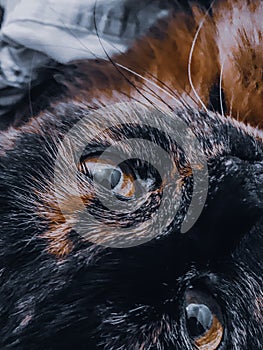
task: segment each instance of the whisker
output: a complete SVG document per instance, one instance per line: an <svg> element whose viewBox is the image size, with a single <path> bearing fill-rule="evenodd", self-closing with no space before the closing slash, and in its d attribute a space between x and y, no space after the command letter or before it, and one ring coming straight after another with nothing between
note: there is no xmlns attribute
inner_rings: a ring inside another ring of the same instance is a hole
<svg viewBox="0 0 263 350"><path fill-rule="evenodd" d="M233 100L234 96L233 95L233 91L232 94L230 104L230 109L229 113L231 118L232 118L233 104Z"/></svg>
<svg viewBox="0 0 263 350"><path fill-rule="evenodd" d="M86 50L95 58L99 58L106 62L110 61L113 65L135 90L140 94L146 99L148 103L153 104L150 100L140 92L139 88L126 76L115 67L118 66L132 74L140 78L149 83L161 91L177 103L178 104L179 102L182 106L187 105L180 95L175 93L170 87L151 73L144 69L143 69L145 73L162 85L162 87L154 82L141 75L133 70L129 69L129 68L119 64L111 59L104 46L99 35L96 20L96 14L97 0L94 6L93 14L95 31L98 38L100 44L107 58L107 59L101 57L92 52L82 40L77 37L70 27L67 26L65 22L61 18L60 20L64 27L78 42L82 47ZM173 111L173 109L164 99L157 95L157 93L151 90L153 94L169 108ZM112 43L109 42L108 44L121 54L126 54L123 52ZM53 7L49 5L51 10L56 13L56 11ZM194 101L193 97L188 93L186 94ZM80 51L82 49L77 49ZM148 87L149 91L151 89Z"/></svg>
<svg viewBox="0 0 263 350"><path fill-rule="evenodd" d="M155 91L148 86L144 85L140 89L148 93L152 96L153 96L159 100L163 103L172 111L175 109L170 105ZM131 70L131 73L134 74L139 75L140 78L144 79L144 76L140 75L140 74L135 72ZM155 86L159 89L161 88L157 85ZM166 90L165 93L167 93ZM117 62L116 64L118 64ZM123 67L125 67L124 65Z"/></svg>
<svg viewBox="0 0 263 350"><path fill-rule="evenodd" d="M156 107L158 106L154 106L153 102L145 96L135 84L119 69L119 64L112 59L109 55L104 46L101 40L101 38L98 31L96 20L96 16L97 0L96 0L94 6L93 17L94 23L94 27L100 44L105 54L109 61L131 86L152 106ZM120 67L125 69L125 67L124 66Z"/></svg>
<svg viewBox="0 0 263 350"><path fill-rule="evenodd" d="M129 99L130 99L141 104L142 106L146 107L149 106L145 103L144 103L136 98L137 97L131 96L128 94L122 91L121 94L123 95Z"/></svg>
<svg viewBox="0 0 263 350"><path fill-rule="evenodd" d="M171 98L176 101L176 103L180 102L178 97L172 89L166 85L166 84L150 73L146 71L148 75L149 75L160 83L172 93L170 93L163 88L146 78L132 70L128 68L113 61L109 56L101 40L98 30L96 20L96 14L97 0L94 6L93 16L94 20L94 27L101 46L108 60L117 68L116 65L129 72L136 76L141 78L157 88L163 92ZM90 50L75 34L65 23L61 18L61 22L71 35L80 43L82 47L89 51L95 58L100 58ZM118 70L127 81L136 89L139 94L140 92L139 90L134 83L130 81L130 79ZM173 111L173 108L152 90L153 95L154 93L158 98L160 100L165 104ZM108 44L121 54L125 54L112 43ZM56 12L54 8L49 5L52 11ZM106 59L102 58L103 60L107 61ZM143 95L144 99L147 97ZM149 103L153 102L148 100Z"/></svg>
<svg viewBox="0 0 263 350"><path fill-rule="evenodd" d="M31 94L32 84L32 79L33 69L34 61L36 53L34 51L33 54L32 59L31 61L29 73L30 77L28 85L28 96L29 110L30 116L33 117L33 113L32 98Z"/></svg>
<svg viewBox="0 0 263 350"><path fill-rule="evenodd" d="M71 29L70 27L66 25L62 18L60 18L61 23L63 26L63 28L67 30L77 41L80 45L92 55L95 59L100 58L100 57L93 52L85 45L83 41L79 39ZM57 12L49 3L49 7L56 15L57 13ZM80 51L82 50L78 49L76 49ZM48 45L51 46L52 48L52 45ZM70 48L72 47L67 47Z"/></svg>
<svg viewBox="0 0 263 350"><path fill-rule="evenodd" d="M175 109L165 101L162 97L158 95L156 91L155 91L149 87L144 86L140 88L145 92L149 94L155 98L160 101L165 105L172 111Z"/></svg>
<svg viewBox="0 0 263 350"><path fill-rule="evenodd" d="M194 36L190 51L189 55L188 64L188 77L191 88L197 99L198 100L205 111L208 112L208 110L206 106L200 97L195 88L192 79L192 73L191 69L193 54L196 44L199 34L210 11L215 2L215 0L214 0L209 7L200 23Z"/></svg>
<svg viewBox="0 0 263 350"><path fill-rule="evenodd" d="M224 58L221 68L220 72L219 89L220 105L221 113L224 117L225 116L224 111L223 105L222 88L223 71L224 67L225 61L226 58Z"/></svg>
<svg viewBox="0 0 263 350"><path fill-rule="evenodd" d="M143 70L144 73L149 76L157 82L161 84L165 89L162 89L159 85L154 83L152 80L148 80L150 83L155 85L155 87L162 91L167 95L169 94L169 91L172 95L172 100L176 99L177 104L179 102L186 107L190 106L184 101L182 96L175 90L172 90L172 89L169 85L165 83L150 72L138 65L138 68ZM143 80L147 79L147 78L131 69L126 66L122 66L122 68L127 70L130 69L130 72L139 76ZM181 88L186 94L193 102L196 102L192 96L186 91L183 89L182 85L179 85ZM126 52L122 54L126 55ZM116 63L117 64L121 66L120 64Z"/></svg>
<svg viewBox="0 0 263 350"><path fill-rule="evenodd" d="M151 73L144 69L143 70L144 72L152 78L156 80L158 83L162 84L163 87L167 89L167 92L171 92L173 96L182 102L183 100L182 96L176 91L178 90L172 90L172 89L169 85L165 83L161 80L155 76ZM184 92L194 103L196 103L195 99L192 97L190 93L186 91L186 90L178 80L176 83ZM186 108L188 105L184 100ZM139 68L141 68L140 65ZM178 100L177 102L179 102Z"/></svg>
<svg viewBox="0 0 263 350"><path fill-rule="evenodd" d="M64 27L80 44L80 45L94 56L94 58L99 58L106 62L110 61L110 62L131 86L133 86L136 91L146 99L148 103L152 104L152 100L151 102L146 96L144 96L131 80L119 70L115 63L110 57L105 48L101 40L98 30L96 19L96 14L97 0L96 1L94 5L93 14L94 26L97 37L102 48L107 58L107 59L102 58L95 54L87 47L83 41L79 39L71 29L66 25L62 19L61 18L61 23L62 23ZM119 49L115 48L114 44L110 44L116 49L121 53L122 53ZM53 8L49 5L52 11L56 12L54 8ZM131 98L131 97L126 94L122 92L121 91L122 94ZM137 100L139 103L139 100L132 98L133 100Z"/></svg>
<svg viewBox="0 0 263 350"><path fill-rule="evenodd" d="M179 99L182 99L182 97L177 93L169 87L169 85L164 82L157 77L153 74L142 67L141 65L137 64L137 67L142 70L143 70L143 72L151 78L155 80L156 82L160 83L163 87L167 89L168 90L163 89L164 93L170 92L173 96L174 97L178 99L178 100L175 101L179 102ZM119 48L114 45L113 43L109 42L108 44L117 52L122 55L127 55L127 53L126 52L122 52ZM130 70L130 74L131 72L133 75L137 75L141 78L144 79L146 78L133 70ZM126 66L122 66L122 65L115 62L118 65L122 68L127 70L129 69L131 69ZM185 91L189 97L193 102L195 102L194 98L187 92ZM161 89L160 86L155 84L155 86L159 89ZM162 98L162 102L167 103L163 100ZM104 59L103 59L103 60L107 61ZM151 83L153 83L152 80Z"/></svg>
<svg viewBox="0 0 263 350"><path fill-rule="evenodd" d="M161 91L163 92L173 100L182 104L183 103L172 94L167 91L163 88L158 85L152 81L138 73L125 66L121 65L123 64L116 63L119 67L125 70L142 79L153 86L157 88Z"/></svg>
<svg viewBox="0 0 263 350"><path fill-rule="evenodd" d="M100 58L106 62L110 61L110 62L131 86L149 103L153 106L153 102L149 99L139 90L143 90L137 87L135 83L130 80L125 74L118 69L118 67L140 78L164 93L167 96L177 103L176 104L180 103L181 106L187 106L188 104L184 101L182 97L174 91L166 84L151 73L144 69L143 70L146 74L156 81L162 85L162 86L159 85L152 80L144 76L125 66L113 61L113 60L109 55L103 43L99 34L96 20L96 16L97 0L96 0L93 11L94 27L97 36L100 44L107 58L107 59L101 57L92 52L82 40L78 38L72 30L67 26L65 22L61 18L60 20L64 27L78 42L82 47L86 50L95 58ZM173 109L164 99L151 89L147 86L148 89L152 92L152 96L155 96L170 109L173 110ZM121 54L126 54L123 52L112 43L109 42L109 45L113 47L117 51ZM49 6L53 12L57 12L53 7L49 5ZM195 102L194 98L188 93L186 94ZM194 89L192 83L192 87L194 91ZM197 37L199 32L198 32L196 36ZM203 103L201 104L205 107Z"/></svg>
<svg viewBox="0 0 263 350"><path fill-rule="evenodd" d="M168 84L165 83L161 80L155 76L151 73L146 71L147 70L144 70L145 74L146 74L153 78L154 79L168 90L166 91L172 93L173 96L178 99L178 100L182 98L179 93L176 92L178 91L171 90L173 89L169 87ZM194 101L193 97L188 93L187 94L189 97L190 98ZM178 85L178 82L177 83Z"/></svg>

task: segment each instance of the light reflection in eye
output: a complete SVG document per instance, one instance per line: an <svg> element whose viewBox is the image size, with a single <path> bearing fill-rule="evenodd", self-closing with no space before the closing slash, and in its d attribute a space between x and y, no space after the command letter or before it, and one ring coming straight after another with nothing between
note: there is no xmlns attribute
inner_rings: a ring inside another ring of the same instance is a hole
<svg viewBox="0 0 263 350"><path fill-rule="evenodd" d="M104 187L111 190L116 194L124 197L129 198L133 196L135 192L135 178L131 172L126 172L119 166L116 167L110 163L101 160L97 157L89 157L91 158L86 158L83 162L79 163L78 169L84 174L95 180L97 184L99 184Z"/></svg>
<svg viewBox="0 0 263 350"><path fill-rule="evenodd" d="M218 349L223 339L224 330L221 313L219 307L215 301L204 293L200 293L200 295L198 291L189 290L186 295L186 306L185 310L186 318L186 327L188 331L189 336L193 342L196 348L200 350L214 350Z"/></svg>

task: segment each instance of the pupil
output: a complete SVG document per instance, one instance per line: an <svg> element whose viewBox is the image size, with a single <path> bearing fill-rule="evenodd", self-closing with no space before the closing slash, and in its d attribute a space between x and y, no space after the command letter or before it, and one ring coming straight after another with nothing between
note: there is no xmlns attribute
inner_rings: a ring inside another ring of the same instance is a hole
<svg viewBox="0 0 263 350"><path fill-rule="evenodd" d="M115 169L112 171L111 178L111 189L114 189L118 184L121 178L121 172Z"/></svg>
<svg viewBox="0 0 263 350"><path fill-rule="evenodd" d="M118 170L110 168L106 168L102 169L99 169L94 175L94 180L102 186L110 190L115 188L118 184L121 178L121 172Z"/></svg>
<svg viewBox="0 0 263 350"><path fill-rule="evenodd" d="M211 311L206 305L202 304L190 304L186 307L187 327L189 335L193 338L199 337L205 333L211 328L213 320L213 315Z"/></svg>

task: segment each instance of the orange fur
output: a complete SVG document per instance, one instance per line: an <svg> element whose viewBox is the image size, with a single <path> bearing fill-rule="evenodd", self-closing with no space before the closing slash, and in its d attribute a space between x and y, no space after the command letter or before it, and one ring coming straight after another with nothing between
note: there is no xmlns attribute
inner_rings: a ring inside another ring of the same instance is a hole
<svg viewBox="0 0 263 350"><path fill-rule="evenodd" d="M119 67L114 67L110 62L96 61L79 63L79 68L84 77L81 82L82 90L72 91L76 99L88 99L88 103L94 107L132 98L147 104L146 99L129 83L127 79L145 96L154 103L163 104L162 99L171 105L176 104L176 100L171 97L172 93L183 99L189 104L201 108L200 100L208 107L211 88L218 80L222 71L222 85L226 107L225 114L229 114L234 118L247 122L255 126L262 126L261 112L263 107L263 61L262 42L263 28L261 19L263 15L263 8L260 1L251 2L238 0L234 1L225 0L214 4L213 15L209 15L195 5L192 6L192 15L179 12L160 22L156 26L149 34L138 40L128 52L114 57L113 61L120 64L152 81L152 85L143 79ZM190 66L192 82L196 93L192 89L189 79L188 70L189 56L193 41L200 24L200 28L193 50L192 60ZM161 91L161 87L169 92L169 95Z"/></svg>

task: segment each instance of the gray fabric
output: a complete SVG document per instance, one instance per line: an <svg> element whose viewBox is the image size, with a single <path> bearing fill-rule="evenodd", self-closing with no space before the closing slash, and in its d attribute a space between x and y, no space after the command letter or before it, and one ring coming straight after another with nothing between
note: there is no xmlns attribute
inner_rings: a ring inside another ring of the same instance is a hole
<svg viewBox="0 0 263 350"><path fill-rule="evenodd" d="M0 33L0 116L4 114L23 97L27 89L38 82L38 69L58 62L64 64L77 59L88 59L96 57L106 58L104 48L109 55L126 50L135 38L145 32L158 18L167 15L167 10L162 0L147 1L121 0L14 0L0 0L0 5L6 10Z"/></svg>

